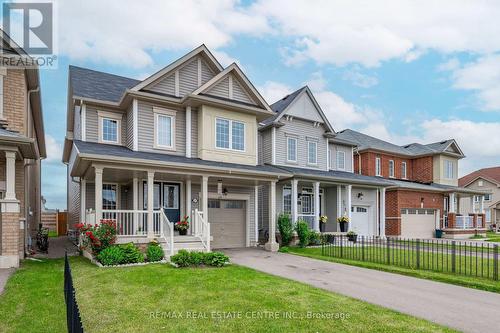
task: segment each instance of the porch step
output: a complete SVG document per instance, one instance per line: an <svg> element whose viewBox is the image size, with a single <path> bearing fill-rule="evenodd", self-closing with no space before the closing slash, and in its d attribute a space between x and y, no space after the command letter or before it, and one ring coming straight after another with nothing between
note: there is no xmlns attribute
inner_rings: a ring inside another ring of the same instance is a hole
<svg viewBox="0 0 500 333"><path fill-rule="evenodd" d="M174 243L188 243L197 242L201 242L199 238L200 237L191 236L185 235L187 236L174 236Z"/></svg>

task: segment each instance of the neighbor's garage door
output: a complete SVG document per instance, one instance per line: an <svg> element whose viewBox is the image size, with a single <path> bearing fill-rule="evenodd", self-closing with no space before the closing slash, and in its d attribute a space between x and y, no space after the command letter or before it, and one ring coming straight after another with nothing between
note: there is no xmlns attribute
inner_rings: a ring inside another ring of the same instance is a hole
<svg viewBox="0 0 500 333"><path fill-rule="evenodd" d="M412 238L433 238L435 233L436 225L436 211L432 209L403 209L401 212L401 237Z"/></svg>
<svg viewBox="0 0 500 333"><path fill-rule="evenodd" d="M208 220L210 224L211 232L213 239L211 245L212 248L227 248L244 247L246 244L246 234L245 230L246 222L246 208L245 201L237 200L228 200L210 199L208 203Z"/></svg>

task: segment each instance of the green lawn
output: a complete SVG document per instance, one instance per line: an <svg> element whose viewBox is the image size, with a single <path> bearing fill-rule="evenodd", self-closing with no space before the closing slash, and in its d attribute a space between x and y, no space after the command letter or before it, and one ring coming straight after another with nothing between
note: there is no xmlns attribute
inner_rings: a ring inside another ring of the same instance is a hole
<svg viewBox="0 0 500 333"><path fill-rule="evenodd" d="M487 240L485 241L492 242L500 242L500 234L490 231L488 231L487 234Z"/></svg>
<svg viewBox="0 0 500 333"><path fill-rule="evenodd" d="M308 248L290 247L285 250L291 253L318 259L352 265L367 268L374 269L406 275L443 282L494 292L500 293L500 281L496 281L489 279L473 276L468 276L424 270L420 270L413 268L409 268L386 264L383 259L377 263L351 259L356 258L354 255L349 259L345 259L328 256L323 256L321 248ZM425 255L421 257L422 263L430 262L432 266L432 259ZM398 260L398 255L405 251L402 250L393 252L397 254L390 260ZM385 259L385 254L376 254L376 251L372 256L380 256ZM472 270L475 271L475 262L473 261ZM460 259L465 262L465 257ZM344 254L349 254L349 252L344 252ZM344 247L343 251L347 251ZM412 256L410 259L414 260Z"/></svg>
<svg viewBox="0 0 500 333"><path fill-rule="evenodd" d="M330 331L353 332L451 332L452 330L409 316L302 284L237 266L231 266L220 269L213 268L197 269L176 269L166 265L153 265L123 268L98 268L79 256L71 259L74 280L77 290L77 296L86 332L149 332L153 331L180 332L220 331L225 332L323 332ZM9 280L4 293L0 297L0 332L65 332L65 309L63 295L63 260L45 260L40 262L24 261L21 267ZM321 314L323 318L307 318L308 313Z"/></svg>

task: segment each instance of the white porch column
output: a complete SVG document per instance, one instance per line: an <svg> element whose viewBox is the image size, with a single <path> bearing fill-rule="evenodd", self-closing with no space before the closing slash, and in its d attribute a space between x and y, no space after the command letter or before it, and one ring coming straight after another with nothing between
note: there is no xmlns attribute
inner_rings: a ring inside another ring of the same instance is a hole
<svg viewBox="0 0 500 333"><path fill-rule="evenodd" d="M298 218L298 210L297 206L298 196L298 180L296 179L292 179L291 182L291 212L292 224L295 224Z"/></svg>
<svg viewBox="0 0 500 333"><path fill-rule="evenodd" d="M191 116L191 106L186 106L186 122L185 126L186 132L186 143L185 156L189 158L191 157L191 140L192 142L191 135L191 123L192 125Z"/></svg>
<svg viewBox="0 0 500 333"><path fill-rule="evenodd" d="M320 190L320 182L314 182L313 184L314 198L314 212L313 229L314 231L319 232L320 231L319 224L320 202L320 194L319 196Z"/></svg>
<svg viewBox="0 0 500 333"><path fill-rule="evenodd" d="M189 216L190 220L190 233L194 235L193 224L192 208L191 201L192 203L191 183L191 179L186 179L185 187L185 191L186 195L185 215Z"/></svg>
<svg viewBox="0 0 500 333"><path fill-rule="evenodd" d="M259 186L257 185L255 186L254 187L254 213L255 221L254 230L255 236L254 234L255 240L255 244L258 244L258 236L259 224L259 207L258 203L259 203L258 199L259 191Z"/></svg>
<svg viewBox="0 0 500 333"><path fill-rule="evenodd" d="M138 178L134 176L133 181L132 188L133 204L132 209L135 211L139 210L139 187ZM136 235L138 228L139 213L133 213L133 231Z"/></svg>
<svg viewBox="0 0 500 333"><path fill-rule="evenodd" d="M95 171L95 219L96 219L95 223L99 223L102 218L102 205L103 201L102 196L102 188L103 190L102 182L103 168L99 167L94 167Z"/></svg>
<svg viewBox="0 0 500 333"><path fill-rule="evenodd" d="M269 207L269 239L264 248L268 251L275 252L279 249L279 245L276 241L276 182L271 180L270 184Z"/></svg>
<svg viewBox="0 0 500 333"><path fill-rule="evenodd" d="M15 170L16 152L12 151L5 151L6 165L6 188L5 199L8 200L16 200L15 185Z"/></svg>
<svg viewBox="0 0 500 333"><path fill-rule="evenodd" d="M82 178L80 180L80 221L78 222L83 222L87 223L90 221L86 221L86 180Z"/></svg>
<svg viewBox="0 0 500 333"><path fill-rule="evenodd" d="M470 211L468 212L464 212L467 213L475 213L475 203L474 199L475 197L473 194L470 198Z"/></svg>
<svg viewBox="0 0 500 333"><path fill-rule="evenodd" d="M480 209L479 213L482 214L484 214L484 195L481 195L480 200Z"/></svg>
<svg viewBox="0 0 500 333"><path fill-rule="evenodd" d="M454 213L456 213L455 200L456 194L452 192L452 193L449 194L449 212Z"/></svg>
<svg viewBox="0 0 500 333"><path fill-rule="evenodd" d="M349 227L352 221L352 212L351 208L352 204L352 199L351 195L352 191L352 185L347 185L346 188L347 189L346 194L346 206L348 218L349 218L348 229L350 229Z"/></svg>
<svg viewBox="0 0 500 333"><path fill-rule="evenodd" d="M150 240L154 238L153 222L154 200L154 171L148 171L147 176L147 192L148 190L147 199L147 208L148 212L147 219L147 224L148 228L147 232L147 236Z"/></svg>
<svg viewBox="0 0 500 333"><path fill-rule="evenodd" d="M385 188L381 188L379 189L380 195L380 210L379 214L380 218L380 232L379 236L381 237L385 237L385 222L386 218L385 211L385 198L386 190Z"/></svg>
<svg viewBox="0 0 500 333"><path fill-rule="evenodd" d="M208 222L208 176L202 176L202 195L201 206L203 214L203 217L206 222Z"/></svg>
<svg viewBox="0 0 500 333"><path fill-rule="evenodd" d="M342 187L341 185L337 185L337 215L336 217L338 218L342 216Z"/></svg>

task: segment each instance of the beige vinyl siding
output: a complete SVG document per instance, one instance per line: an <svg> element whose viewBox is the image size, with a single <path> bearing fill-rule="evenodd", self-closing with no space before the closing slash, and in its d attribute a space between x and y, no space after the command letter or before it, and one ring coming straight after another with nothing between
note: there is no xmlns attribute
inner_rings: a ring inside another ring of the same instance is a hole
<svg viewBox="0 0 500 333"><path fill-rule="evenodd" d="M81 107L79 106L75 106L74 113L74 126L73 133L74 139L79 140L81 140Z"/></svg>
<svg viewBox="0 0 500 333"><path fill-rule="evenodd" d="M176 109L175 124L175 151L170 150L156 149L154 148L154 121L153 104L139 100L138 105L138 142L140 151L146 151L177 155L185 155L185 142L186 138L185 133L185 110L181 109Z"/></svg>
<svg viewBox="0 0 500 333"><path fill-rule="evenodd" d="M187 64L179 70L179 93L181 97L192 92L198 88L198 62L196 58Z"/></svg>
<svg viewBox="0 0 500 333"><path fill-rule="evenodd" d="M171 95L175 95L175 74L173 73L169 75L161 78L156 81L149 86L145 87L144 90L149 90L155 92Z"/></svg>
<svg viewBox="0 0 500 333"><path fill-rule="evenodd" d="M288 121L282 118L281 121L285 123L285 125L276 129L276 165L286 165L305 168L315 168L323 170L326 170L327 162L326 153L327 155L326 140L323 136L325 130L324 126L314 127L313 122L294 118L292 121ZM289 135L297 138L297 163L291 163L287 162L287 135ZM315 140L317 143L317 166L308 165L308 154L307 140Z"/></svg>
<svg viewBox="0 0 500 333"><path fill-rule="evenodd" d="M76 156L76 149L72 148L68 165L67 166L67 190L68 200L67 204L68 218L68 224L69 228L73 228L73 225L82 221L80 214L81 205L80 204L80 183L73 180L69 174L69 170L71 170L74 164Z"/></svg>
<svg viewBox="0 0 500 333"><path fill-rule="evenodd" d="M197 158L198 154L198 109L192 109L191 120L191 157L193 158Z"/></svg>
<svg viewBox="0 0 500 333"><path fill-rule="evenodd" d="M122 136L125 140L125 144L129 149L133 149L134 139L133 134L134 136L133 125L134 120L133 115L133 103L132 103L127 110L126 115L126 126L124 126L126 130L126 136Z"/></svg>
<svg viewBox="0 0 500 333"><path fill-rule="evenodd" d="M260 156L259 160L259 164L271 164L272 162L272 127L260 132L259 151Z"/></svg>
<svg viewBox="0 0 500 333"><path fill-rule="evenodd" d="M236 100L247 103L254 104L256 103L250 98L241 85L237 79L233 76L233 85L232 83L233 91L233 99Z"/></svg>
<svg viewBox="0 0 500 333"><path fill-rule="evenodd" d="M225 98L229 98L229 77L225 77L219 82L214 86L206 92L206 94Z"/></svg>
<svg viewBox="0 0 500 333"><path fill-rule="evenodd" d="M330 155L330 169L333 170L337 170L344 171L353 172L352 148L351 146L347 146L335 144L330 143L329 147ZM344 170L340 170L337 165L337 152L342 150L345 154L345 168Z"/></svg>

